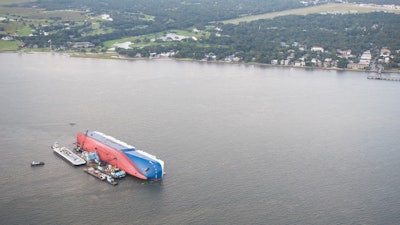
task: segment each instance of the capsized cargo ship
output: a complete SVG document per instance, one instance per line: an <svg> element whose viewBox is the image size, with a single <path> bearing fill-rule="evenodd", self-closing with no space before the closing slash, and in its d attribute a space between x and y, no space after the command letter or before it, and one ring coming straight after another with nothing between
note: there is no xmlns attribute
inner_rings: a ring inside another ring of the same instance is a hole
<svg viewBox="0 0 400 225"><path fill-rule="evenodd" d="M139 150L132 146L111 136L102 133L97 131L88 131L84 133L80 132L77 135L77 147L85 151L92 152L96 152L102 161L126 171L126 173L144 180L150 179L155 180L162 179L164 174L164 162L155 156L141 150Z"/></svg>

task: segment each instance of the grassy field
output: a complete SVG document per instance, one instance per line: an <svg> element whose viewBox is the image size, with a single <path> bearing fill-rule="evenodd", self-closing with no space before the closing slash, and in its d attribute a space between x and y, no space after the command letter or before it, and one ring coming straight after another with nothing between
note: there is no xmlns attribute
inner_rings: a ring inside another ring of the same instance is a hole
<svg viewBox="0 0 400 225"><path fill-rule="evenodd" d="M64 10L50 11L46 11L42 9L34 8L18 8L0 7L0 16L19 16L31 19L42 19L47 20L45 19L60 18L61 20L78 21L82 21L86 19L85 14L85 13L80 11Z"/></svg>
<svg viewBox="0 0 400 225"><path fill-rule="evenodd" d="M31 35L32 29L28 26L26 26L18 30L18 35L21 36L29 36L30 33Z"/></svg>
<svg viewBox="0 0 400 225"><path fill-rule="evenodd" d="M65 10L47 11L42 9L34 8L2 7L1 6L14 1L7 1L1 0L0 7L0 17L4 17L8 19L4 22L2 21L0 22L1 34L7 34L12 35L16 34L19 36L27 36L32 33L32 28L30 28L30 24L37 28L39 25L56 25L64 23L63 21L74 21L78 23L81 21L85 21L86 17L85 13L79 11ZM108 31L101 31L99 28L94 30L99 33L104 33ZM22 1L16 1L19 2L29 2L28 0Z"/></svg>
<svg viewBox="0 0 400 225"><path fill-rule="evenodd" d="M19 47L20 42L18 41L10 41L0 40L0 52L3 51L17 51Z"/></svg>
<svg viewBox="0 0 400 225"><path fill-rule="evenodd" d="M144 20L151 21L153 21L155 17L150 15L144 15Z"/></svg>
<svg viewBox="0 0 400 225"><path fill-rule="evenodd" d="M22 24L18 23L0 23L0 27L7 33L10 33L11 34L16 32L17 30L22 28L23 27Z"/></svg>
<svg viewBox="0 0 400 225"><path fill-rule="evenodd" d="M153 39L160 38L164 36L164 32L158 32L160 33L155 33L147 35L138 36L130 37L119 39L107 41L103 43L105 47L109 48L113 47L113 44L120 43L129 42L135 43L134 45L136 47L141 47L155 45L159 45L159 43L155 42L144 42L145 39L149 39L149 40ZM175 33L179 35L191 37L201 38L202 34L204 33L196 33L191 31L183 30L172 30L168 32L165 33ZM163 45L168 45L172 43L167 42L163 42ZM135 44L136 40L141 40L141 42L140 43L136 43ZM203 35L209 35L208 31Z"/></svg>
<svg viewBox="0 0 400 225"><path fill-rule="evenodd" d="M1 0L0 2L0 6L3 5L17 4L21 3L34 2L36 1L34 0Z"/></svg>
<svg viewBox="0 0 400 225"><path fill-rule="evenodd" d="M346 3L341 4L337 3L326 4L317 6L302 8L271 13L249 16L242 17L240 18L223 21L221 22L226 23L237 24L241 22L247 22L262 19L269 19L280 16L293 15L305 15L319 13L365 13L377 11L386 11L394 13L400 13L400 10L392 10L386 9L379 7L365 6L361 6L356 4Z"/></svg>

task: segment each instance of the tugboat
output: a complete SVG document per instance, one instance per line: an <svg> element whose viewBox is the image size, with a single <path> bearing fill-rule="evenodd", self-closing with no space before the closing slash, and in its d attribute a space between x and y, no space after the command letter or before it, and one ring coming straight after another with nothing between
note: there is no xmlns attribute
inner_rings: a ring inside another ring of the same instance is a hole
<svg viewBox="0 0 400 225"><path fill-rule="evenodd" d="M31 164L32 167L37 166L41 166L46 164L44 162L36 161L32 161Z"/></svg>
<svg viewBox="0 0 400 225"><path fill-rule="evenodd" d="M107 179L106 180L109 184L113 185L117 185L119 183L113 179L115 178L110 177L112 176L107 175Z"/></svg>

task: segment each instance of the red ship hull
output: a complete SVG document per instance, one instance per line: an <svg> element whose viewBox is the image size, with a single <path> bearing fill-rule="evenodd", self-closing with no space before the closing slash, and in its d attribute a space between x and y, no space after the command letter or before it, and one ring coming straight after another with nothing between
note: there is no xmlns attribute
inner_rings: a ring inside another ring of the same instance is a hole
<svg viewBox="0 0 400 225"><path fill-rule="evenodd" d="M93 152L97 151L97 153L102 161L119 168L123 170L127 173L138 178L146 180L148 178L140 172L140 171L135 165L124 153L109 146L93 138L82 133L78 133L77 138L77 146L83 149L84 151Z"/></svg>

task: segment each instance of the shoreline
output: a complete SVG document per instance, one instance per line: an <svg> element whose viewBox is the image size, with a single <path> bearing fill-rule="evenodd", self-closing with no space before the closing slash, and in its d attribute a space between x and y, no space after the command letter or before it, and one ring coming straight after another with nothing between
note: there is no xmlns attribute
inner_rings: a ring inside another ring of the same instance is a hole
<svg viewBox="0 0 400 225"><path fill-rule="evenodd" d="M377 73L373 71L355 69L341 68L337 68L317 67L303 66L301 67L293 66L275 65L259 63L251 63L235 62L213 61L206 61L198 60L187 58L173 58L169 57L139 58L134 58L122 56L117 54L107 55L102 56L102 54L92 54L88 53L84 54L76 53L65 53L70 55L70 57L92 58L105 59L131 60L167 60L184 61L188 61L206 63L217 63L221 64L242 65L251 65L263 67L278 68L294 68L316 70L321 70L344 71L358 72L367 73ZM387 70L382 72L382 74L389 74L391 73L400 75L400 69L398 70Z"/></svg>
<svg viewBox="0 0 400 225"><path fill-rule="evenodd" d="M188 58L182 59L184 58L159 57L147 58L141 57L143 58L135 58L127 57L120 55L116 53L106 53L102 54L96 53L87 53L65 52L41 51L0 51L0 54L4 53L29 54L51 54L68 55L69 57L82 58L104 59L125 60L133 61L136 60L166 60L183 61L187 61L207 63L232 64L233 65L246 65L250 66L251 65L263 67L278 68L296 68L308 70L321 70L344 71L356 72L369 73L376 73L375 71L361 70L358 69L340 68L335 67L335 68L302 66L295 66L275 65L259 63L251 63L235 62L213 61L209 61L197 60ZM400 75L400 69L396 70L388 70L382 71L382 74L396 74Z"/></svg>

